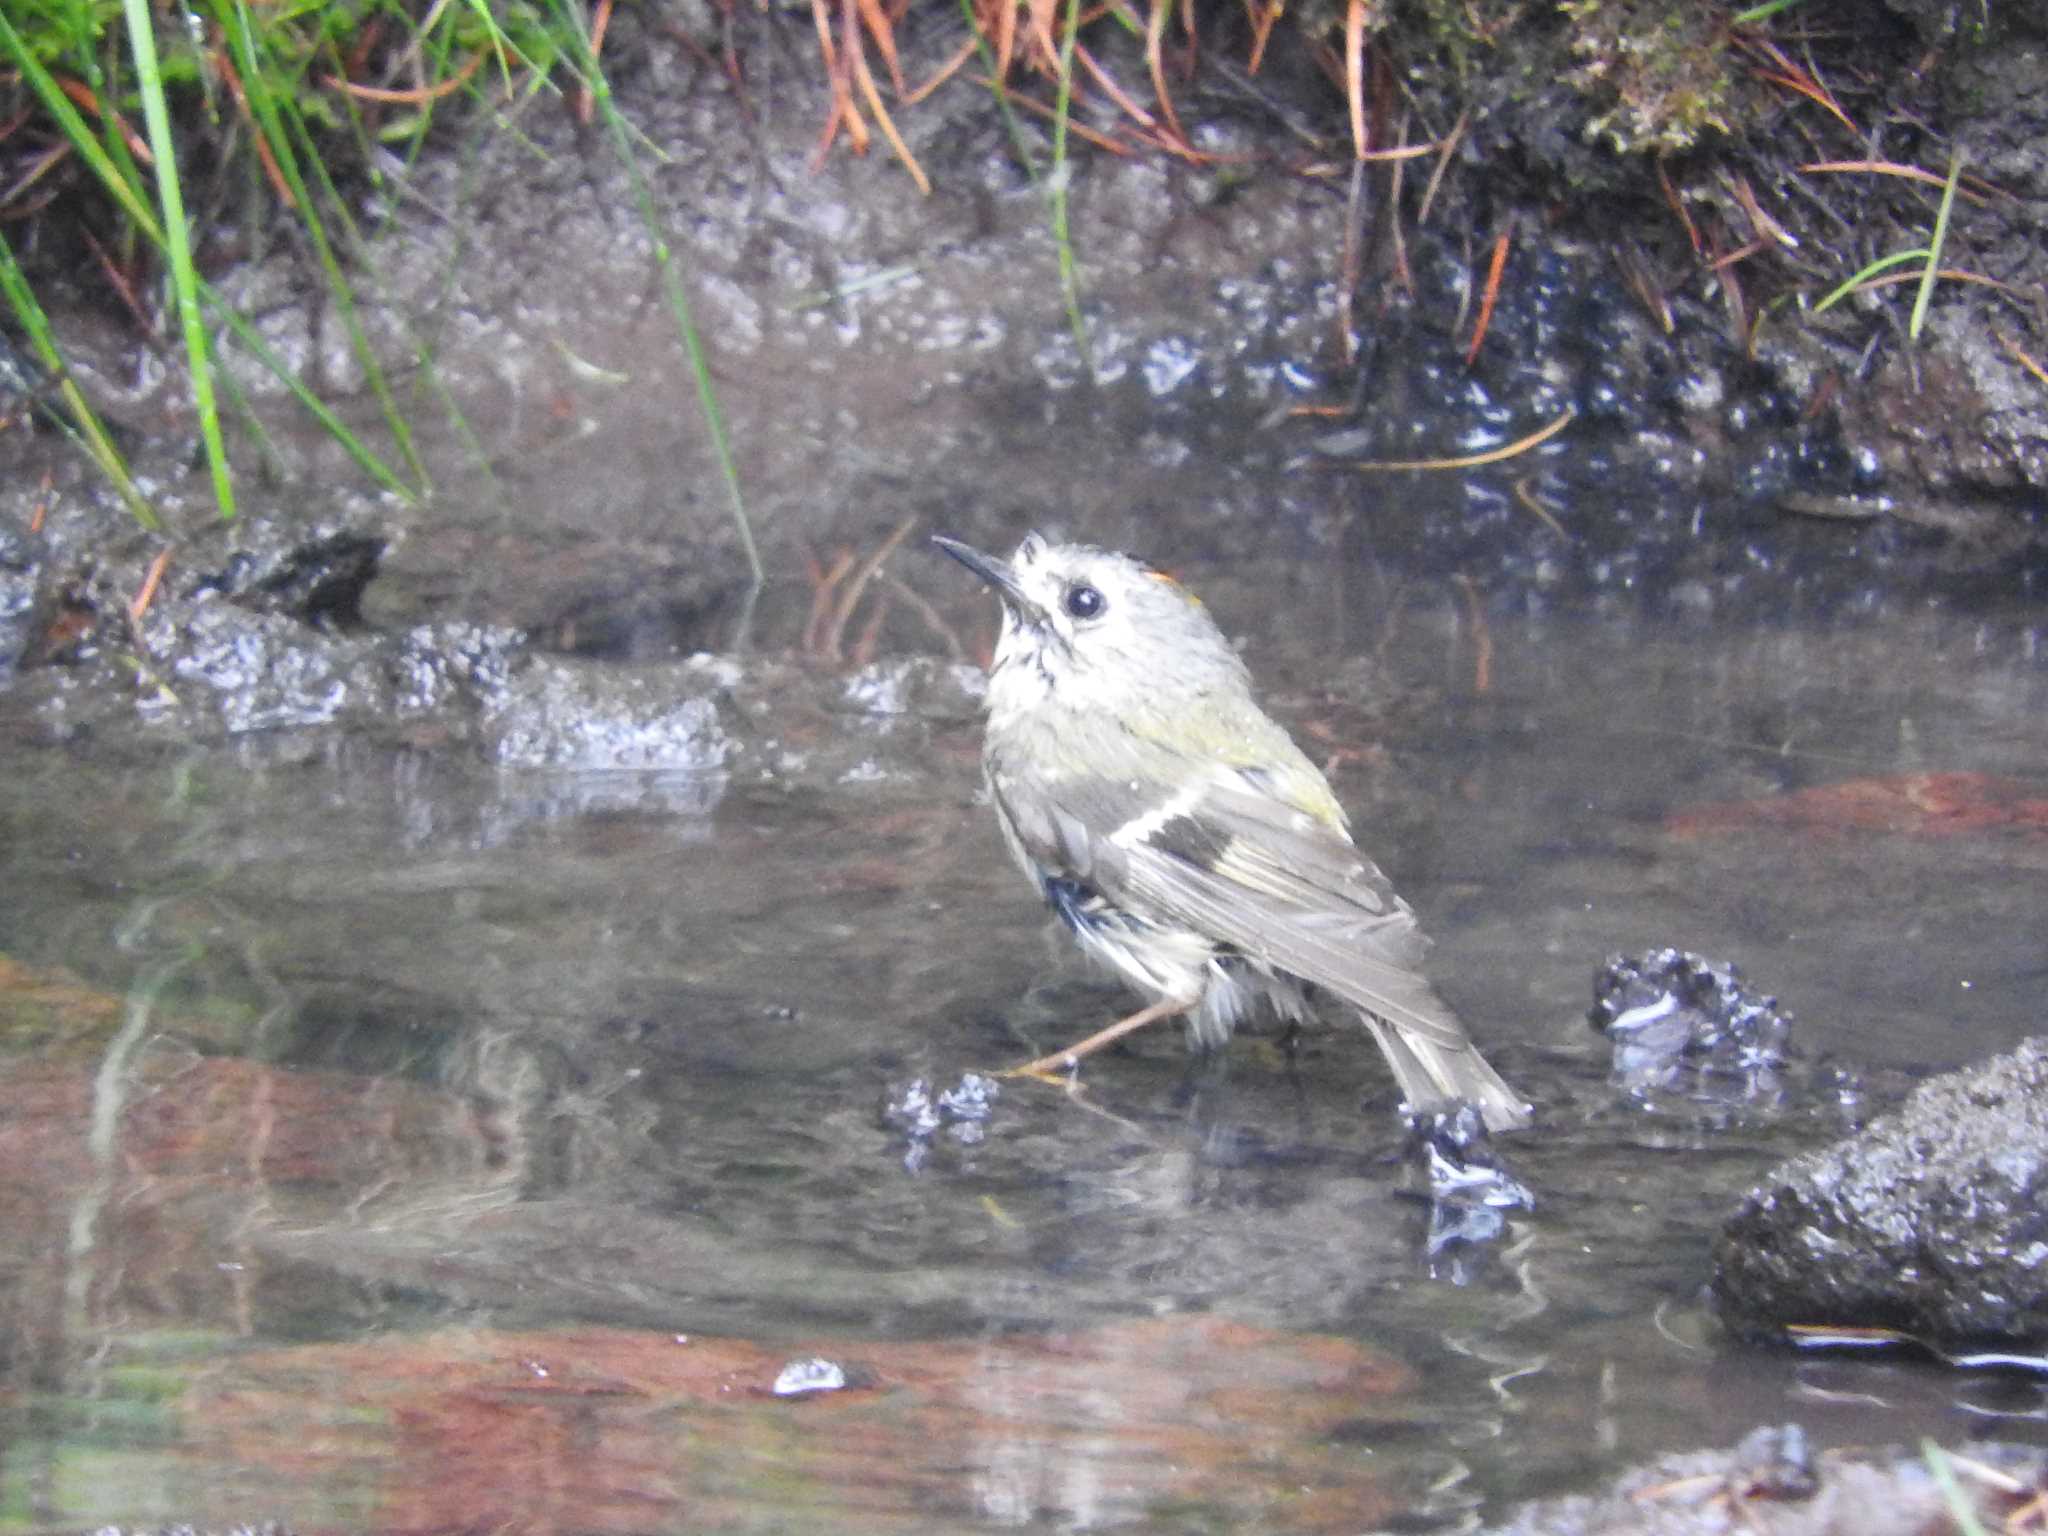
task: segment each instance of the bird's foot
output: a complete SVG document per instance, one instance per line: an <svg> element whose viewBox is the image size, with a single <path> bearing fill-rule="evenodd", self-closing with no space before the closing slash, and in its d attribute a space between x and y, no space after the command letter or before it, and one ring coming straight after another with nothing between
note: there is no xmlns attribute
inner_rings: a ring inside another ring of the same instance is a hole
<svg viewBox="0 0 2048 1536"><path fill-rule="evenodd" d="M1002 1079L1030 1079L1072 1091L1078 1084L1079 1056L1071 1050L1063 1050L993 1073L995 1077Z"/></svg>
<svg viewBox="0 0 2048 1536"><path fill-rule="evenodd" d="M1185 1012L1194 1005L1193 1000L1168 998L1160 1000L1117 1021L1085 1039L998 1074L1002 1077L1027 1078L1069 1086L1077 1079L1078 1066L1081 1059L1150 1024Z"/></svg>

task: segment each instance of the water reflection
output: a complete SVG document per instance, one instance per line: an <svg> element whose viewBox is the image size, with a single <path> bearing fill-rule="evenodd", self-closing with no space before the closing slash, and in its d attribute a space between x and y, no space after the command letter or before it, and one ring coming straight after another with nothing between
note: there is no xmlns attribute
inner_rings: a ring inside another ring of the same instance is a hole
<svg viewBox="0 0 2048 1536"><path fill-rule="evenodd" d="M630 1528L630 1509L791 1510L767 1469L837 1445L884 1458L840 1523L902 1530L1267 1519L1297 1530L1455 1516L1490 1494L1538 1492L1657 1448L1726 1442L1763 1417L1800 1416L1819 1439L1892 1439L1977 1416L2037 1426L2040 1407L1912 1367L1765 1360L1724 1348L1697 1310L1713 1230L1739 1191L1775 1156L1833 1134L1858 1106L1832 1093L1773 1109L1616 1091L1584 1014L1602 961L1668 942L1732 961L1797 1014L1796 1042L1877 1103L1916 1069L1988 1054L2036 1025L2048 826L1972 808L2048 799L2048 685L2025 631L1925 625L1742 633L1476 621L1465 600L1316 571L1188 573L1250 649L1276 710L1325 750L1364 835L1440 940L1432 969L1504 1071L1543 1105L1542 1129L1505 1145L1539 1200L1449 1284L1433 1278L1374 1053L1343 1033L1241 1042L1223 1062L1190 1063L1164 1033L1089 1067L1083 1098L1006 1088L972 1138L939 1136L914 1170L885 1105L916 1077L946 1088L1118 1008L1119 995L1059 974L974 798L974 722L872 739L887 771L870 783L760 783L709 775L525 773L348 739L254 740L214 751L9 749L0 781L0 917L10 941L0 1154L17 1174L1 1197L9 1485L42 1524L283 1516L390 1530L503 1505L450 1471L439 1494L416 1470L523 1444L576 1498L519 1483L535 1528ZM774 1373L807 1345L852 1367L847 1391L778 1404ZM651 1352L682 1335L718 1368L672 1377ZM851 1455L804 1463L815 1498L858 1481ZM1901 782L1923 774L1978 775L1939 804Z"/></svg>

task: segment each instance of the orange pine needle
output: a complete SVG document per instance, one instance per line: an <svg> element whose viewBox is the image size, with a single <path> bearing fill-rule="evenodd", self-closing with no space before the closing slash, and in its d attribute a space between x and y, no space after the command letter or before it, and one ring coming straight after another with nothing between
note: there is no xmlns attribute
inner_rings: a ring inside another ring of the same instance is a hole
<svg viewBox="0 0 2048 1536"><path fill-rule="evenodd" d="M870 137L853 98L847 60L833 41L831 16L825 0L812 0L813 17L830 90L827 118L812 157L813 169L822 162L842 128L854 153L865 154Z"/></svg>
<svg viewBox="0 0 2048 1536"><path fill-rule="evenodd" d="M1253 35L1246 73L1253 75L1258 73L1268 39L1273 27L1284 13L1286 0L1245 0L1247 12Z"/></svg>
<svg viewBox="0 0 2048 1536"><path fill-rule="evenodd" d="M1057 0L1025 0L1032 36L1041 58L1046 61L1052 72L1057 73L1060 51L1055 32Z"/></svg>
<svg viewBox="0 0 2048 1536"><path fill-rule="evenodd" d="M1735 176L1726 180L1759 240L1770 240L1789 249L1798 249L1799 241L1764 210L1744 177Z"/></svg>
<svg viewBox="0 0 2048 1536"><path fill-rule="evenodd" d="M1937 188L1946 187L1948 177L1915 166L1893 162L1870 160L1812 162L1795 167L1802 173L1857 173L1887 175L1915 181ZM1960 182L1975 183L1983 193L1973 192L1969 187L1958 183L1959 194L1978 202L1987 201L1987 195L2011 198L2015 195L1973 176L1965 176Z"/></svg>
<svg viewBox="0 0 2048 1536"><path fill-rule="evenodd" d="M149 314L135 289L129 273L116 262L89 229L82 229L81 234L96 260L105 278L127 308L140 333L149 334L153 328Z"/></svg>
<svg viewBox="0 0 2048 1536"><path fill-rule="evenodd" d="M407 89L388 89L359 84L334 76L326 76L322 83L329 89L343 92L361 100L383 103L417 106L449 96L462 88L483 62L484 54L478 50L454 74L432 86ZM241 98L239 85L231 83L239 102Z"/></svg>
<svg viewBox="0 0 2048 1536"><path fill-rule="evenodd" d="M1426 224L1435 198L1456 148L1469 128L1469 108L1461 111L1450 133L1442 143L1438 160L1427 183L1419 206L1416 220L1418 228Z"/></svg>
<svg viewBox="0 0 2048 1536"><path fill-rule="evenodd" d="M31 535L40 534L52 501L53 472L45 469L39 487L38 498L32 510L28 530Z"/></svg>
<svg viewBox="0 0 2048 1536"><path fill-rule="evenodd" d="M1825 87L1802 71L1795 74L1786 74L1760 69L1757 76L1767 82L1781 85L1819 104L1833 116L1852 134L1860 136L1860 132Z"/></svg>
<svg viewBox="0 0 2048 1536"><path fill-rule="evenodd" d="M227 85L240 113L249 126L252 142L274 194L284 206L296 211L299 206L290 185L276 159L262 125L250 110L240 77L226 53L216 50L213 56L214 66Z"/></svg>
<svg viewBox="0 0 2048 1536"><path fill-rule="evenodd" d="M593 63L601 52L612 8L612 0L598 0L594 11L590 47ZM580 126L587 126L592 122L595 112L595 94L588 84L579 84L573 95L573 115Z"/></svg>
<svg viewBox="0 0 2048 1536"><path fill-rule="evenodd" d="M131 621L139 622L147 611L157 591L171 556L171 549L167 547L158 552L147 569L143 581L129 605L128 611Z"/></svg>
<svg viewBox="0 0 2048 1536"><path fill-rule="evenodd" d="M875 41L889 71L893 87L900 101L906 91L893 35L893 29L877 0L858 0L860 13L869 34Z"/></svg>
<svg viewBox="0 0 2048 1536"><path fill-rule="evenodd" d="M1068 132L1108 152L1127 157L1132 151L1130 146L1091 128L1069 117ZM1055 108L1021 93L1011 93L1008 98L1011 103L1050 119L1056 116Z"/></svg>
<svg viewBox="0 0 2048 1536"><path fill-rule="evenodd" d="M1734 265L1768 248L1769 242L1759 238L1751 241L1736 249L1718 257L1708 264L1708 271L1717 272Z"/></svg>
<svg viewBox="0 0 2048 1536"><path fill-rule="evenodd" d="M1831 93L1812 72L1795 62L1769 38L1739 31L1735 38L1736 44L1770 67L1758 67L1759 78L1782 86L1819 104L1839 121L1853 135L1862 136Z"/></svg>
<svg viewBox="0 0 2048 1536"><path fill-rule="evenodd" d="M1986 275L1962 269L1938 268L1935 275L1939 279L1988 287L2007 294L2014 294L2017 290L2010 284ZM1894 272L1871 278L1857 286L1859 291L1924 281L1924 269Z"/></svg>
<svg viewBox="0 0 2048 1536"><path fill-rule="evenodd" d="M1696 256L1703 255L1705 248L1701 235L1684 204L1683 200L1667 175L1661 160L1656 167L1659 182L1669 204L1681 222Z"/></svg>
<svg viewBox="0 0 2048 1536"><path fill-rule="evenodd" d="M812 603L801 644L802 653L808 656L821 655L822 636L835 608L836 589L854 565L856 557L852 550L841 548L829 572L820 573L815 585Z"/></svg>
<svg viewBox="0 0 2048 1536"><path fill-rule="evenodd" d="M831 19L824 0L812 0L811 6L820 54L823 60L828 81L832 83L835 96L839 93L839 83L843 77L832 36Z"/></svg>
<svg viewBox="0 0 2048 1536"><path fill-rule="evenodd" d="M1409 471L1455 471L1481 467L1516 457L1534 449L1564 430L1576 417L1576 409L1568 405L1557 418L1539 430L1509 444L1477 454L1440 459L1339 461L1331 466L1370 473Z"/></svg>
<svg viewBox="0 0 2048 1536"><path fill-rule="evenodd" d="M998 0L996 8L996 50L995 77L998 82L1006 81L1014 59L1017 31L1018 8L1004 0Z"/></svg>
<svg viewBox="0 0 2048 1536"><path fill-rule="evenodd" d="M2048 387L2048 372L2044 372L2042 365L2002 331L1995 331L1994 335L2001 345L2020 365L2043 385Z"/></svg>
<svg viewBox="0 0 2048 1536"><path fill-rule="evenodd" d="M1476 359L1488 329L1502 279L1512 231L1510 227L1502 230L1496 240L1481 298L1480 309L1464 359L1469 368Z"/></svg>
<svg viewBox="0 0 2048 1536"><path fill-rule="evenodd" d="M1630 250L1618 246L1613 251L1614 258L1628 286L1666 335L1675 334L1675 319L1668 298L1645 267Z"/></svg>
<svg viewBox="0 0 2048 1536"><path fill-rule="evenodd" d="M888 114L865 58L858 36L860 0L845 0L842 26L845 46L844 51L870 110L876 118L878 126L907 170L922 195L930 196L931 183L907 145L901 138Z"/></svg>
<svg viewBox="0 0 2048 1536"><path fill-rule="evenodd" d="M1526 476L1514 482L1512 489L1515 499L1562 539L1569 539L1569 535L1563 526L1532 488L1530 478Z"/></svg>
<svg viewBox="0 0 2048 1536"><path fill-rule="evenodd" d="M1094 58L1089 50L1077 44L1074 50L1075 58L1116 106L1134 121L1145 128L1157 128L1157 120L1122 89L1115 80Z"/></svg>
<svg viewBox="0 0 2048 1536"><path fill-rule="evenodd" d="M1370 150L1366 124L1363 72L1366 26L1369 15L1370 0L1347 0L1345 24L1345 67L1347 96L1355 157L1363 158Z"/></svg>
<svg viewBox="0 0 2048 1536"><path fill-rule="evenodd" d="M1174 108L1166 81L1163 54L1164 37L1171 10L1172 0L1152 0L1146 31L1146 57L1156 96L1171 134L1185 144L1187 140Z"/></svg>
<svg viewBox="0 0 2048 1536"><path fill-rule="evenodd" d="M962 68L976 51L977 39L971 35L937 69L928 81L903 97L904 106L913 106L921 102Z"/></svg>
<svg viewBox="0 0 2048 1536"><path fill-rule="evenodd" d="M60 89L80 108L97 118L105 118L97 95L82 82L70 77L57 76L55 80ZM154 167L154 159L146 141L115 112L112 119L132 155L141 166Z"/></svg>

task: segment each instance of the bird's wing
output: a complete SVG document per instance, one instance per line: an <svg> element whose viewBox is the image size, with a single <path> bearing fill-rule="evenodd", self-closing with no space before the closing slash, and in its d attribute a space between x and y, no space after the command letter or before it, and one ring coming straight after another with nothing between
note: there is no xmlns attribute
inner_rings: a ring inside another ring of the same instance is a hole
<svg viewBox="0 0 2048 1536"><path fill-rule="evenodd" d="M1271 966L1325 987L1397 1027L1448 1048L1467 1045L1462 1028L1419 971L1429 942L1382 872L1339 832L1225 773L1216 776L1171 816L1126 827L1126 836L1110 838L1114 854L1097 853L1098 884L1115 898L1179 919Z"/></svg>
<svg viewBox="0 0 2048 1536"><path fill-rule="evenodd" d="M1111 901L1160 921L1181 923L1276 969L1329 989L1390 1024L1447 1048L1469 1048L1463 1029L1419 972L1429 942L1382 872L1359 852L1342 830L1276 796L1258 771L1182 763L1178 789L1160 790L1176 779L1163 771L1116 779L1084 772L1046 773L1041 763L991 761L990 783L1015 844L1039 870L1083 881Z"/></svg>

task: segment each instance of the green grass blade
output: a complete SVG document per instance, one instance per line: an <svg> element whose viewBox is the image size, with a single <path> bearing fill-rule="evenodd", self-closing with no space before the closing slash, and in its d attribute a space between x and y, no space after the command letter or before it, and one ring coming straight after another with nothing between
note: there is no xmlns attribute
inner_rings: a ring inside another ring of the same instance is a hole
<svg viewBox="0 0 2048 1536"><path fill-rule="evenodd" d="M245 0L234 0L226 16L218 17L231 43L250 110L297 205L297 213L311 243L357 360L421 494L428 489L429 475L419 455L405 414L393 397L386 375L363 327L350 278L343 269L301 165L301 151L327 195L327 207L345 209L300 113L290 99L270 88L278 68L256 55L257 41Z"/></svg>
<svg viewBox="0 0 2048 1536"><path fill-rule="evenodd" d="M1926 264L1911 313L1908 329L1909 340L1917 342L1922 330L1940 265L1941 252L1947 237L1951 213L1963 162L1963 154L1959 146L1952 150L1949 170L1938 209L1934 230L1926 255Z"/></svg>
<svg viewBox="0 0 2048 1536"><path fill-rule="evenodd" d="M961 9L979 57L988 76L993 99L1014 151L1030 182L1035 186L1041 185L1043 179L1020 121L1011 107L1005 81L998 75L996 58L984 34L972 0L960 0Z"/></svg>
<svg viewBox="0 0 2048 1536"><path fill-rule="evenodd" d="M71 414L70 427L114 487L131 515L143 528L158 532L161 525L152 508L135 485L123 459L66 368L47 321L3 233L0 233L0 296L5 298L38 362L55 380L57 390Z"/></svg>
<svg viewBox="0 0 2048 1536"><path fill-rule="evenodd" d="M123 12L137 75L146 129L156 163L154 169L174 302L187 357L193 401L212 477L216 504L223 520L235 516L235 498L213 385L213 363L203 319L180 182L155 43L154 20L147 0L123 0Z"/></svg>
<svg viewBox="0 0 2048 1536"><path fill-rule="evenodd" d="M506 96L513 94L511 57L519 57L522 63L528 62L507 36L495 17L487 0L469 0L470 9L488 38Z"/></svg>
<svg viewBox="0 0 2048 1536"><path fill-rule="evenodd" d="M1050 205L1054 198L1039 168L1022 125L1011 107L1005 81L999 77L994 56L970 0L959 0L975 48L988 76L992 95L1017 159L1033 186L1046 192ZM1066 208L1063 191L1053 212L1053 233L1059 253L1063 302L1083 366L1093 373L1070 234L1066 221ZM1056 118L1056 132L1064 142L1065 113ZM1071 63L1063 73L1066 82L1071 82ZM1063 148L1055 153L1063 160Z"/></svg>
<svg viewBox="0 0 2048 1536"><path fill-rule="evenodd" d="M564 0L552 0L557 14L574 45L576 66L614 142L616 152L628 176L638 213L652 243L664 290L683 341L705 423L728 494L737 531L748 564L754 594L765 584L765 573L750 524L725 423L700 335L694 324L680 274L634 150L633 133L613 102L608 82L575 15Z"/></svg>
<svg viewBox="0 0 2048 1536"><path fill-rule="evenodd" d="M1073 170L1067 152L1074 60L1081 0L1068 0L1062 36L1054 121L1053 168L1050 180L1053 232L1057 247L1060 281L1082 368L1092 381L1095 371L1082 312L1077 268L1072 245L1068 194Z"/></svg>
<svg viewBox="0 0 2048 1536"><path fill-rule="evenodd" d="M1916 248L1882 257L1865 266L1831 291L1814 305L1812 313L1818 316L1876 276L1891 268L1926 259L1930 253L1927 248Z"/></svg>
<svg viewBox="0 0 2048 1536"><path fill-rule="evenodd" d="M0 44L64 136L130 221L156 245L164 244L156 216L132 179L125 177L84 118L9 21L4 7L0 7Z"/></svg>
<svg viewBox="0 0 2048 1536"><path fill-rule="evenodd" d="M1738 13L1731 18L1731 23L1738 26L1754 24L1789 9L1800 2L1800 0L1766 0L1766 2L1752 7Z"/></svg>
<svg viewBox="0 0 2048 1536"><path fill-rule="evenodd" d="M221 323L243 344L265 369L272 373L303 407L367 475L409 505L416 500L414 492L394 472L350 431L344 422L294 374L262 338L260 334L211 287L202 287L202 294Z"/></svg>

